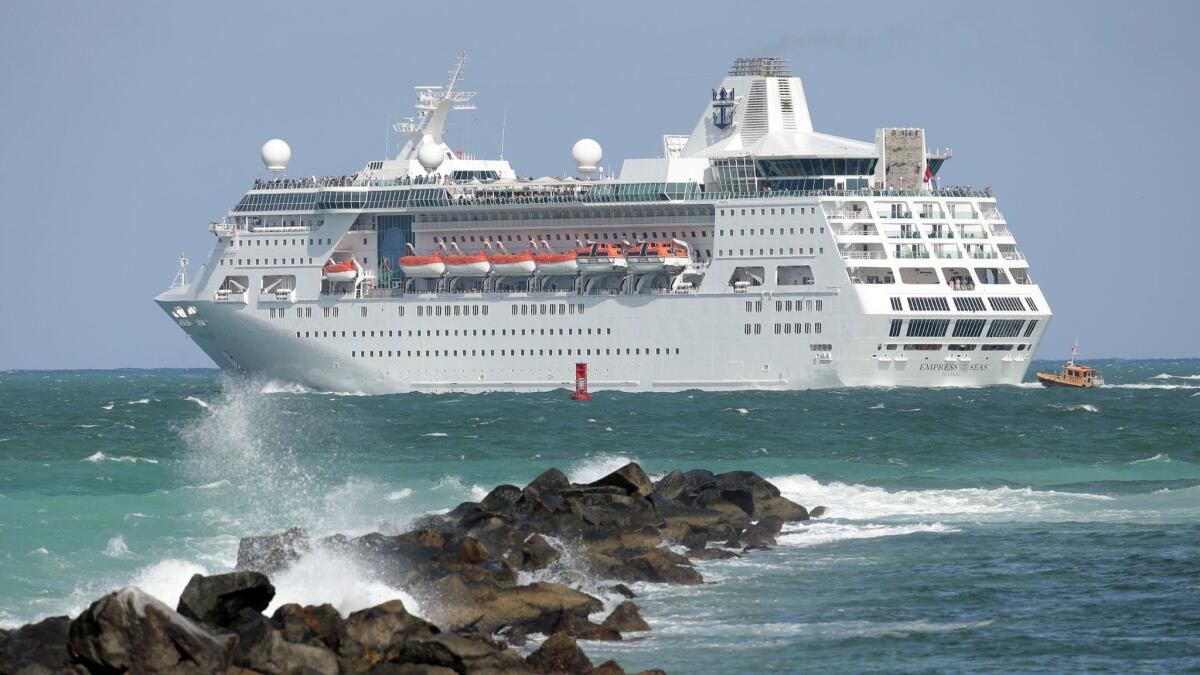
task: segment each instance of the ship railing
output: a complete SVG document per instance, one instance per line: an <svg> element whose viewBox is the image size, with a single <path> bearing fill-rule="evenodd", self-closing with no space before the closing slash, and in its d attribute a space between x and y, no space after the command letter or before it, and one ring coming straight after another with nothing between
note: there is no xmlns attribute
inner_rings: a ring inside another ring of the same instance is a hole
<svg viewBox="0 0 1200 675"><path fill-rule="evenodd" d="M845 251L841 253L843 257L849 259L886 259L887 256L885 252L879 251Z"/></svg>
<svg viewBox="0 0 1200 675"><path fill-rule="evenodd" d="M1006 226L1002 225L997 225L993 224L988 226L989 231L996 236L1012 236L1011 232Z"/></svg>
<svg viewBox="0 0 1200 675"><path fill-rule="evenodd" d="M1001 213L998 211L983 211L983 219L990 221L1001 221L1005 220Z"/></svg>
<svg viewBox="0 0 1200 675"><path fill-rule="evenodd" d="M975 259L996 259L999 257L997 253L993 251L969 251L969 257Z"/></svg>
<svg viewBox="0 0 1200 675"><path fill-rule="evenodd" d="M976 287L973 283L967 283L961 282L955 283L951 282L947 282L948 287L955 291L974 291Z"/></svg>
<svg viewBox="0 0 1200 675"><path fill-rule="evenodd" d="M1007 260L1024 260L1026 259L1024 254L1020 252L1016 251L1002 251L1002 257Z"/></svg>
<svg viewBox="0 0 1200 675"><path fill-rule="evenodd" d="M963 257L961 251L954 250L956 251L936 251L936 257L942 259L960 259Z"/></svg>
<svg viewBox="0 0 1200 675"><path fill-rule="evenodd" d="M926 236L931 239L953 239L954 237L953 233L946 231L932 231L934 232L929 232Z"/></svg>
<svg viewBox="0 0 1200 675"><path fill-rule="evenodd" d="M930 257L929 251L906 251L902 250L894 252L895 258L908 259L926 259Z"/></svg>

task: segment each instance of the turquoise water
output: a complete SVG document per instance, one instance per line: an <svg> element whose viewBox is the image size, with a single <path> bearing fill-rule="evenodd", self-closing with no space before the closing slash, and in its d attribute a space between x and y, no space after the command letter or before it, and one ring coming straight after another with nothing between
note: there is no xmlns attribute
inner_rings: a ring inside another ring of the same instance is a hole
<svg viewBox="0 0 1200 675"><path fill-rule="evenodd" d="M1035 385L959 390L842 390L784 393L597 394L591 402L569 402L565 392L538 394L344 396L232 381L212 371L0 372L0 626L78 611L107 589L135 582L173 605L190 574L231 568L239 537L300 524L315 533L395 531L423 512L451 507L501 482L522 484L552 464L581 482L635 459L654 474L674 468L751 469L769 477L797 502L830 507L830 518L789 529L774 550L701 566L710 583L698 588L641 586L639 603L654 629L641 640L584 646L595 661L616 657L627 668L661 666L672 672L1038 670L1176 671L1200 667L1200 360L1100 362L1110 387L1099 391L1046 390ZM317 554L276 579L280 601L333 602L345 612L398 596L418 610L438 600L387 587L351 561Z"/></svg>

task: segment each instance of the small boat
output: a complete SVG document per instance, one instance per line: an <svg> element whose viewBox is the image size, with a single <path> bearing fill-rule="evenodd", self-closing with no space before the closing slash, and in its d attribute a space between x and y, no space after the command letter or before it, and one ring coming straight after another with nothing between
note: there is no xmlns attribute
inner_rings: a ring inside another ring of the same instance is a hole
<svg viewBox="0 0 1200 675"><path fill-rule="evenodd" d="M1104 381L1100 372L1089 366L1076 364L1075 359L1078 352L1077 344L1072 347L1071 357L1061 369L1050 371L1040 371L1035 374L1041 384L1046 387L1057 386L1065 386L1079 388L1096 388L1104 386Z"/></svg>
<svg viewBox="0 0 1200 675"><path fill-rule="evenodd" d="M626 248L625 253L629 269L635 272L676 272L685 268L690 262L690 255L685 243L674 241L642 241Z"/></svg>
<svg viewBox="0 0 1200 675"><path fill-rule="evenodd" d="M547 242L543 241L544 252L535 252L534 259L540 273L547 276L562 275L575 275L579 269L577 258L578 253L574 250L560 253L553 251Z"/></svg>
<svg viewBox="0 0 1200 675"><path fill-rule="evenodd" d="M609 273L616 271L625 271L628 264L624 254L616 243L606 243L590 242L576 250L576 260L579 271L584 274Z"/></svg>
<svg viewBox="0 0 1200 675"><path fill-rule="evenodd" d="M437 278L446 272L446 266L444 258L440 251L428 256L417 255L415 248L408 243L409 255L400 257L398 262L402 272L409 278Z"/></svg>
<svg viewBox="0 0 1200 675"><path fill-rule="evenodd" d="M532 275L537 269L534 252L530 250L513 253L508 252L500 243L500 252L491 252L489 244L489 259L492 265L493 273L497 276L524 277Z"/></svg>
<svg viewBox="0 0 1200 675"><path fill-rule="evenodd" d="M324 276L331 282L347 282L354 281L357 277L359 273L359 267L356 261L352 259L340 262L335 262L331 260L323 267Z"/></svg>
<svg viewBox="0 0 1200 675"><path fill-rule="evenodd" d="M454 277L482 277L488 275L492 269L492 264L486 252L480 251L474 254L463 254L460 248L454 243L455 254L444 256L447 274Z"/></svg>

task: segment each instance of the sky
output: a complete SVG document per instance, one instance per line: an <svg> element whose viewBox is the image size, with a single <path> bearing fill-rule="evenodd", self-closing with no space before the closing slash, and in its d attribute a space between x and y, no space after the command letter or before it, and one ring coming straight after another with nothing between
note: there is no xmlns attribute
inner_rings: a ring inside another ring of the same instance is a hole
<svg viewBox="0 0 1200 675"><path fill-rule="evenodd" d="M607 163L660 155L662 133L689 133L736 56L787 56L804 84L816 130L871 141L876 127L923 126L930 147L951 147L955 156L940 172L945 184L990 185L1055 314L1038 357L1064 358L1077 337L1084 357L1200 357L1195 253L1200 250L1191 184L1198 148L1198 2L623 2L583 3L77 2L6 0L0 10L0 368L204 367L213 365L151 301L172 280L181 251L198 267L214 245L206 224L221 218L262 171L258 149L267 138L282 137L293 147L292 175L350 174L398 147L387 123L411 114L415 84L442 84L458 51L470 53L466 87L478 91L479 110L452 118L448 143L483 157L498 155L504 111L508 109L505 155L520 175L559 175L571 169L570 146L584 135L601 141Z"/></svg>

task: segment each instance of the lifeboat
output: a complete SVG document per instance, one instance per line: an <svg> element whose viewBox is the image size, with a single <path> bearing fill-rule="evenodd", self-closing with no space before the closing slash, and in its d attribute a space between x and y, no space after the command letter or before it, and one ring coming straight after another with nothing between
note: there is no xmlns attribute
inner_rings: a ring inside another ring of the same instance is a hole
<svg viewBox="0 0 1200 675"><path fill-rule="evenodd" d="M340 262L329 261L323 268L324 277L332 282L348 282L353 281L357 278L359 271L359 266L353 259Z"/></svg>
<svg viewBox="0 0 1200 675"><path fill-rule="evenodd" d="M405 276L411 278L436 278L445 273L447 267L443 255L439 252L426 256L416 255L414 250L410 255L402 256L399 260L400 267Z"/></svg>
<svg viewBox="0 0 1200 675"><path fill-rule="evenodd" d="M578 272L577 251L573 250L568 252L558 253L551 251L535 254L534 259L540 272L544 275L573 275Z"/></svg>
<svg viewBox="0 0 1200 675"><path fill-rule="evenodd" d="M627 262L624 254L616 243L602 243L592 242L576 250L576 261L579 271L584 274L607 273L618 271L624 271L627 267Z"/></svg>
<svg viewBox="0 0 1200 675"><path fill-rule="evenodd" d="M444 256L447 274L456 277L484 277L492 271L492 264L487 253L483 251L473 254L463 254L457 245L453 245L456 253Z"/></svg>
<svg viewBox="0 0 1200 675"><path fill-rule="evenodd" d="M646 241L637 243L626 248L625 253L629 269L635 272L647 273L660 272L676 272L685 268L690 262L690 256L687 247L680 242L674 241Z"/></svg>
<svg viewBox="0 0 1200 675"><path fill-rule="evenodd" d="M506 252L494 253L489 257L494 273L498 276L528 276L533 274L537 268L534 252L530 251L524 251L517 253L510 253Z"/></svg>

